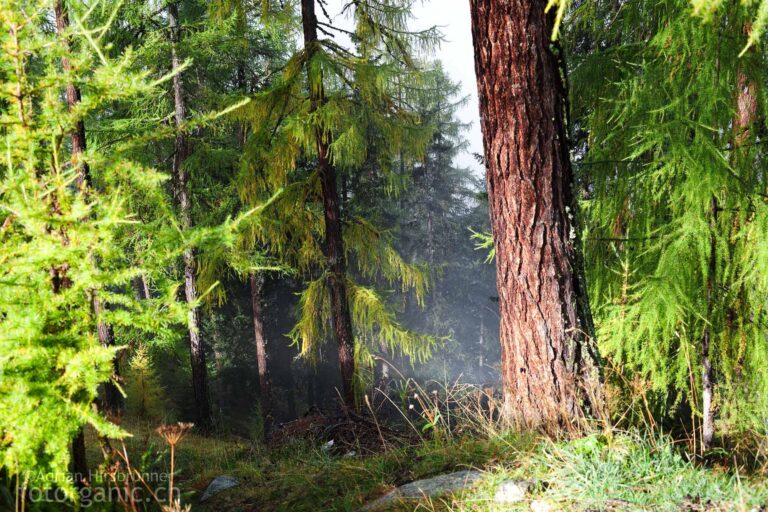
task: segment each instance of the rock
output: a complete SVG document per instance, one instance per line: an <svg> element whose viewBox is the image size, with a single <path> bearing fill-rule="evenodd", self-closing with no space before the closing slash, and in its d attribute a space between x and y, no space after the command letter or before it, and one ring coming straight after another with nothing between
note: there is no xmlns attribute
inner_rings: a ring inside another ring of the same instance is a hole
<svg viewBox="0 0 768 512"><path fill-rule="evenodd" d="M460 491L471 486L483 477L479 471L459 471L413 482L401 486L378 499L365 505L361 510L369 512L379 510L398 501L418 500L427 497L432 497Z"/></svg>
<svg viewBox="0 0 768 512"><path fill-rule="evenodd" d="M199 501L203 502L225 490L239 485L239 481L234 477L226 475L222 475L213 479L204 492Z"/></svg>
<svg viewBox="0 0 768 512"><path fill-rule="evenodd" d="M526 480L505 480L498 487L494 499L494 503L506 504L517 503L524 500L526 495L533 486L533 482Z"/></svg>
<svg viewBox="0 0 768 512"><path fill-rule="evenodd" d="M544 499L538 499L533 501L532 501L530 506L532 512L554 512L556 509L554 505L551 501Z"/></svg>

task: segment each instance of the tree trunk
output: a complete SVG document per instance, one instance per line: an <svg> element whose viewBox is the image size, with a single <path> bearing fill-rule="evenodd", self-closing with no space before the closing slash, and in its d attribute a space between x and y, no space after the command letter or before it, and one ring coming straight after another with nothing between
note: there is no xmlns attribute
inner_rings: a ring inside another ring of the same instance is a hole
<svg viewBox="0 0 768 512"><path fill-rule="evenodd" d="M74 129L71 134L72 154L75 165L79 165L79 170L76 182L79 188L84 189L90 182L90 170L86 161L78 161L82 156L86 149L86 139L84 123L82 119L77 121ZM62 38L62 41L69 50L69 41L65 36L65 32L69 26L69 20L68 15L64 6L62 0L56 0L54 4L54 10L57 34ZM66 87L66 93L68 108L70 112L81 100L81 94L79 88L72 83L68 83ZM61 61L62 67L65 73L69 73L71 70L70 60L66 57L62 57Z"/></svg>
<svg viewBox="0 0 768 512"><path fill-rule="evenodd" d="M346 275L346 264L342 234L342 226L338 196L336 171L329 159L329 144L323 130L318 127L315 135L317 147L319 170L322 190L325 225L325 250L328 261L328 281L331 303L332 324L337 342L342 381L342 394L345 406L354 407L353 381L354 377L354 338L347 292ZM316 51L318 40L314 0L302 0L302 18L305 50L311 55ZM321 76L315 76L308 68L308 79L310 83L310 97L313 112L325 102Z"/></svg>
<svg viewBox="0 0 768 512"><path fill-rule="evenodd" d="M88 480L89 474L86 452L84 431L81 427L72 443L72 467L73 479L75 487L82 496L82 490L86 488L89 484Z"/></svg>
<svg viewBox="0 0 768 512"><path fill-rule="evenodd" d="M567 95L560 52L550 43L555 13L545 14L546 0L470 0L476 69L487 170L487 182L495 249L501 320L500 329L505 420L520 428L560 429L576 425L587 411L601 406L600 361L593 344L591 319L581 263L579 258L571 168L566 133Z"/></svg>
<svg viewBox="0 0 768 512"><path fill-rule="evenodd" d="M266 435L271 427L272 421L272 410L271 391L268 372L267 362L266 343L264 333L262 301L262 293L264 281L264 276L260 273L251 272L249 276L254 336L257 358L257 364L259 379L259 393L261 412L264 424L264 433Z"/></svg>
<svg viewBox="0 0 768 512"><path fill-rule="evenodd" d="M104 383L102 388L103 398L98 406L110 422L119 423L124 413L124 399L115 382L119 381L120 377L119 359L117 355L113 359L113 369L112 380ZM86 137L84 121L79 119L70 135L71 143L71 156L74 164L78 170L76 182L79 189L87 192L87 188L91 186L90 171L87 161L82 158L86 148ZM73 441L72 449L73 455L73 469L76 486L81 490L85 485L84 479L88 473L84 435L82 428ZM97 323L98 338L102 346L110 347L115 345L112 327L101 321L102 307L96 291L91 290L91 307ZM56 0L54 4L56 31L62 42L69 50L70 42L66 35L66 31L69 27L69 18L62 0ZM70 114L81 100L80 89L73 83L67 83L66 88L67 106ZM61 60L62 69L68 74L71 70L71 63L65 55ZM105 453L111 451L111 447L105 438L102 443Z"/></svg>
<svg viewBox="0 0 768 512"><path fill-rule="evenodd" d="M701 346L703 419L702 424L702 450L706 451L711 448L714 437L714 410L712 404L715 381L714 374L710 358L710 350L711 342L710 325L712 318L716 278L717 252L717 243L716 234L718 211L718 202L714 195L711 199L709 216L710 230L710 250L707 281L707 300L706 317L707 323L704 329Z"/></svg>
<svg viewBox="0 0 768 512"><path fill-rule="evenodd" d="M125 400L116 383L121 381L120 368L120 360L119 355L115 354L112 361L113 367L112 380L105 382L102 391L103 397L99 404L99 408L109 421L119 424L125 411ZM105 347L110 347L115 345L114 332L111 325L98 320L103 313L102 305L94 290L92 293L92 307L94 314L97 319L97 326L98 338L101 344Z"/></svg>
<svg viewBox="0 0 768 512"><path fill-rule="evenodd" d="M199 313L197 306L196 277L195 258L192 249L186 249L183 256L185 298L189 309L188 316L188 327L193 391L197 426L204 431L211 429L211 415L207 384L207 369L203 341L200 334ZM188 176L184 164L188 154L188 146L183 126L186 116L186 109L183 92L181 75L178 71L180 66L177 50L177 46L180 40L178 9L176 2L167 4L172 42L172 56L173 86L176 129L175 152L173 162L173 174L176 200L178 204L182 229L189 229L191 225L190 201L188 186Z"/></svg>
<svg viewBox="0 0 768 512"><path fill-rule="evenodd" d="M148 283L146 278L142 275L135 277L132 281L132 285L133 285L137 300L145 300L151 298Z"/></svg>
<svg viewBox="0 0 768 512"><path fill-rule="evenodd" d="M706 323L702 337L701 352L702 378L702 426L701 449L705 452L712 448L715 435L715 412L713 403L716 380L710 352L713 344L711 338L711 325L713 321L714 305L716 300L717 278L717 236L719 207L717 197L713 196L710 203L709 219L710 229L710 252L708 265ZM733 152L731 156L731 164L736 168L746 162L743 146L751 141L752 133L751 128L757 117L757 84L746 75L742 68L737 73L736 115L733 122ZM748 37L752 29L748 23L743 31ZM730 224L739 222L735 217ZM737 217L739 212L733 212L732 216Z"/></svg>

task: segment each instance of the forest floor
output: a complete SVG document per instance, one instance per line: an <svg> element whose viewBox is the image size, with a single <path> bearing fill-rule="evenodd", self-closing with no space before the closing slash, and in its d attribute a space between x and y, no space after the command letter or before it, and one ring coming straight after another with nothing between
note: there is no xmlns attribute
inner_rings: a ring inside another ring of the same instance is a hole
<svg viewBox="0 0 768 512"><path fill-rule="evenodd" d="M734 511L768 511L768 489L766 468L753 461L749 470L726 455L706 465L693 462L667 438L616 432L608 436L595 434L558 443L544 438L511 434L484 436L439 435L391 444L373 454L362 445L359 452L346 445L329 448L327 442L303 438L285 439L271 447L236 436L201 436L190 432L178 445L176 456L177 479L182 491L182 502L201 512L330 511L356 511L404 483L461 470L476 469L483 475L472 486L457 494L393 504L384 510L412 510L465 512L507 510L559 511L563 510ZM130 426L134 435L126 444L136 459L143 453L144 464L167 465L168 450L150 427ZM496 495L501 483L516 480L532 481L530 490L518 503L497 504ZM224 491L202 504L199 497L216 476L229 475L239 479L239 486Z"/></svg>

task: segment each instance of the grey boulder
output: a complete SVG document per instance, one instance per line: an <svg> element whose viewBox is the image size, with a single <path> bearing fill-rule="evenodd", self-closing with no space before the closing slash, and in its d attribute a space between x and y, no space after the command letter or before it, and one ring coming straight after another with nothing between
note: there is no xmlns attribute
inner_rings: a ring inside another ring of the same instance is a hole
<svg viewBox="0 0 768 512"><path fill-rule="evenodd" d="M437 476L432 478L415 481L401 486L388 493L380 498L365 505L361 510L368 512L380 510L397 502L422 499L423 498L458 492L470 487L482 478L482 473L478 471L472 471L466 470Z"/></svg>
<svg viewBox="0 0 768 512"><path fill-rule="evenodd" d="M199 501L202 503L207 500L223 491L239 485L239 481L234 477L226 475L222 475L213 479L204 492Z"/></svg>

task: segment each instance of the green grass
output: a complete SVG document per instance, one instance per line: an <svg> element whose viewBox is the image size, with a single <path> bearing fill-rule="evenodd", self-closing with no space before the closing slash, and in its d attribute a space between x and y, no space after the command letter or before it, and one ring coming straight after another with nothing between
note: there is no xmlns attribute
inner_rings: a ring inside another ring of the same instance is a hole
<svg viewBox="0 0 768 512"><path fill-rule="evenodd" d="M480 483L460 494L404 504L390 510L412 510L466 512L515 510L585 511L617 510L638 511L721 510L746 512L768 506L768 486L761 474L747 474L723 467L711 468L693 462L667 438L618 433L608 437L595 434L575 440L555 442L543 438L506 434L483 439L475 437L452 438L444 443L425 442L369 456L344 457L331 455L306 441L298 441L270 450L246 439L205 437L190 433L177 447L177 480L184 491L184 501L200 512L311 511L353 511L404 483L453 471L471 468L483 470L485 476ZM127 445L134 459L144 452L144 464L157 468L167 467L168 453L158 436L148 428L137 428ZM508 479L534 480L534 489L524 502L513 506L495 505L493 498L499 483ZM241 482L240 486L222 493L205 504L197 504L197 497L213 478L223 474L236 476Z"/></svg>
<svg viewBox="0 0 768 512"><path fill-rule="evenodd" d="M610 438L594 435L572 441L559 443L511 435L485 440L466 438L439 445L428 443L365 457L335 457L303 442L297 442L273 451L250 449L241 442L212 441L207 446L193 438L184 441L180 453L181 473L192 476L183 485L199 487L218 474L231 474L241 479L242 485L215 498L209 504L193 506L193 510L208 511L276 510L281 511L352 511L403 483L461 469L476 468L485 471L484 481L462 494L405 504L397 510L441 510L457 512L507 510L531 510L531 503L549 506L549 510L722 510L749 511L768 504L768 487L759 475L741 475L733 471L706 468L690 461L665 438L651 438L618 433ZM535 480L536 485L528 500L515 507L501 508L492 501L499 482L516 478Z"/></svg>
<svg viewBox="0 0 768 512"><path fill-rule="evenodd" d="M484 483L460 497L445 500L447 508L454 511L483 511L502 510L492 504L497 483L507 479L521 478L535 480L536 487L529 500L519 505L516 510L530 510L534 500L541 507L545 502L549 510L613 510L646 511L709 510L745 511L760 510L768 504L768 487L760 475L740 475L736 472L712 469L696 465L679 452L667 438L651 438L620 433L609 438L593 435L565 443L543 442L531 456L512 468L500 467L489 470Z"/></svg>

